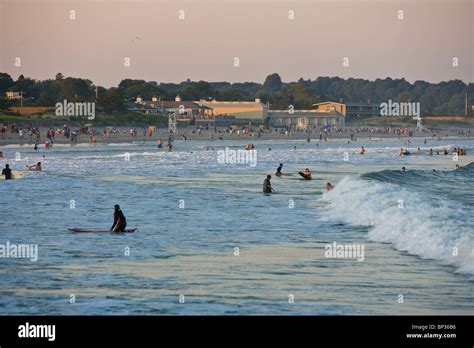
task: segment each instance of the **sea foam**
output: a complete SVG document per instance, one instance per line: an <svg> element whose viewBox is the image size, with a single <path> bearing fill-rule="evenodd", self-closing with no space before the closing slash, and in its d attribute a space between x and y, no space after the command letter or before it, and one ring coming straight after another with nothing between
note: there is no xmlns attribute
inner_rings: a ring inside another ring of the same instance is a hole
<svg viewBox="0 0 474 348"><path fill-rule="evenodd" d="M329 203L324 214L328 220L334 220L343 221L349 224L369 227L369 239L373 241L391 243L396 249L425 258L440 260L445 264L456 266L456 272L468 274L474 274L474 246L473 239L474 227L470 217L470 206L460 206L458 202L453 202L447 199L435 199L427 194L421 194L394 184L370 181L352 177L346 177L337 184L334 190L323 195L322 200Z"/></svg>

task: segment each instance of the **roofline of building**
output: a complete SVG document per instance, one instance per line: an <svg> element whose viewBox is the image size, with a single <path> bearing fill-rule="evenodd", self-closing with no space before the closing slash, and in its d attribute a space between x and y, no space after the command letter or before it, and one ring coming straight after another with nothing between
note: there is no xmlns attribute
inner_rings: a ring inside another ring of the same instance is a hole
<svg viewBox="0 0 474 348"><path fill-rule="evenodd" d="M315 103L311 105L314 106L326 104L331 104L346 105L345 103L334 102L330 101L326 101L326 102Z"/></svg>

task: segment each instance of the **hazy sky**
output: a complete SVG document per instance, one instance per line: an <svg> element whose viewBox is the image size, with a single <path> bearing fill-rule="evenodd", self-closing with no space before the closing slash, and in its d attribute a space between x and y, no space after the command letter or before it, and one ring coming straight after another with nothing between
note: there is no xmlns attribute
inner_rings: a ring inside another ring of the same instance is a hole
<svg viewBox="0 0 474 348"><path fill-rule="evenodd" d="M324 76L356 77L370 79L390 77L435 82L460 78L466 82L474 81L473 67L474 55L474 0L344 0L292 0L195 0L191 1L173 0L0 0L0 72L6 72L16 78L21 74L38 79L53 78L58 71L68 76L88 78L97 84L108 86L115 85L125 78L137 78L162 82L178 82L186 79L231 82L251 81L262 82L268 74L278 72L285 82ZM130 57L130 67L123 66L125 57ZM21 67L15 67L15 57L21 58ZM453 68L453 56L458 58L459 66ZM240 67L233 66L235 57L239 58ZM403 11L403 20L397 19L399 9ZM349 67L342 66L345 56L349 61ZM75 10L75 19L70 19L70 10ZM294 19L289 19L289 10L294 10ZM179 18L180 10L184 10L184 19Z"/></svg>

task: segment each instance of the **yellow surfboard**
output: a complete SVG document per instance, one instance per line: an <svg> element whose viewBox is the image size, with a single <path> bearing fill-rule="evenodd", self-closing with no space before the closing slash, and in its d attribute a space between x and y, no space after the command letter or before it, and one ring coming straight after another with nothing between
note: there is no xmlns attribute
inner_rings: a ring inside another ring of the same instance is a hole
<svg viewBox="0 0 474 348"><path fill-rule="evenodd" d="M12 171L12 179L20 179L24 177L26 175L22 172L16 171ZM0 180L5 180L5 176L4 175L0 175Z"/></svg>

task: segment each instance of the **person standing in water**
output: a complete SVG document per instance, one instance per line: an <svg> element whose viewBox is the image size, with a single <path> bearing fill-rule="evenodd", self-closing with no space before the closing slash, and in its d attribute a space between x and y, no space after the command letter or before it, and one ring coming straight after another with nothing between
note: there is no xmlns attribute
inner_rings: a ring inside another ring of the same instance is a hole
<svg viewBox="0 0 474 348"><path fill-rule="evenodd" d="M282 172L281 172L283 165L284 164L280 163L275 174L277 176L282 176Z"/></svg>
<svg viewBox="0 0 474 348"><path fill-rule="evenodd" d="M114 207L114 221L112 226L110 230L113 232L124 232L126 228L127 222L126 224L126 219L118 204L117 203Z"/></svg>
<svg viewBox="0 0 474 348"><path fill-rule="evenodd" d="M10 168L9 169L9 164L6 164L5 168L2 171L2 175L6 176L5 177L5 180L11 180L12 178L12 172Z"/></svg>
<svg viewBox="0 0 474 348"><path fill-rule="evenodd" d="M271 175L267 175L267 176L263 183L263 192L266 193L272 193L274 190L271 184Z"/></svg>

